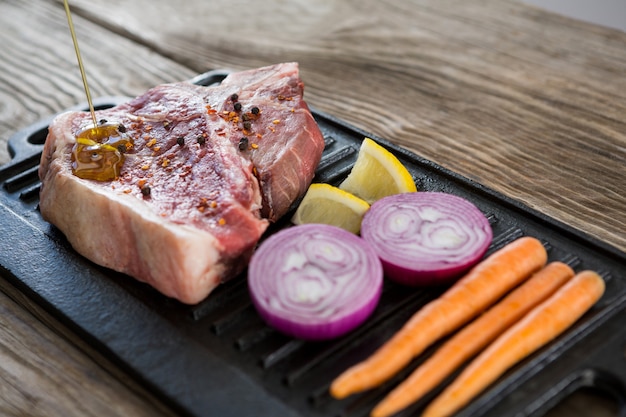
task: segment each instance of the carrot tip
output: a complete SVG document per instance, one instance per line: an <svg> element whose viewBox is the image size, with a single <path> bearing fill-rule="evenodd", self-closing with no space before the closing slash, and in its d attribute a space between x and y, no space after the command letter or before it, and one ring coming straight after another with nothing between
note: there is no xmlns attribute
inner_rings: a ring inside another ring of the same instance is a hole
<svg viewBox="0 0 626 417"><path fill-rule="evenodd" d="M329 391L331 396L336 399L342 399L348 396L349 392L345 389L345 386L342 390L342 388L339 384L335 383L334 383L330 386Z"/></svg>
<svg viewBox="0 0 626 417"><path fill-rule="evenodd" d="M382 402L373 408L370 414L370 417L387 417L391 415L400 410L401 409L391 409L383 402Z"/></svg>

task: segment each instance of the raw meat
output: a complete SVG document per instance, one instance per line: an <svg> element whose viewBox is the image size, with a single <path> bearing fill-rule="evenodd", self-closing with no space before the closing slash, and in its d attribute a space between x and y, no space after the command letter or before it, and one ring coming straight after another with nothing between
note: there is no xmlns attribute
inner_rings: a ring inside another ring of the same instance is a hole
<svg viewBox="0 0 626 417"><path fill-rule="evenodd" d="M188 83L177 83L158 86L125 104L97 112L97 119L105 126L118 126L116 135L132 144L120 149L124 159L116 179L107 181L79 178L73 171L83 155L76 150L77 136L94 125L88 112L69 112L58 116L50 126L39 170L41 180L40 209L42 216L61 230L77 251L97 264L125 273L151 285L164 294L189 304L200 302L220 283L240 273L246 265L258 241L270 222L279 219L306 190L312 179L324 146L323 137L302 97L303 84L299 77L297 63L285 63L229 75L219 86L203 87ZM107 160L92 152L93 159Z"/></svg>

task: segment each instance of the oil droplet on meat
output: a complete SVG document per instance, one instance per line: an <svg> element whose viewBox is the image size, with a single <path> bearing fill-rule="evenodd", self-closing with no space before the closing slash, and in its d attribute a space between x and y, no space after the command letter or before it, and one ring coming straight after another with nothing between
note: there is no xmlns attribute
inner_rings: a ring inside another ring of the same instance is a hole
<svg viewBox="0 0 626 417"><path fill-rule="evenodd" d="M124 153L132 146L132 141L121 131L119 124L106 124L84 129L76 135L76 142L73 147L71 157L73 174L80 178L101 181L110 181L116 179L119 175L125 159Z"/></svg>

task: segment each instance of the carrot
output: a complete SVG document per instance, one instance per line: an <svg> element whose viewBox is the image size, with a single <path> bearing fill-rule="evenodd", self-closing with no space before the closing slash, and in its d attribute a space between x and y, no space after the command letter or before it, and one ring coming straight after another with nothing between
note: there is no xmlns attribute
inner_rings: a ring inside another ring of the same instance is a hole
<svg viewBox="0 0 626 417"><path fill-rule="evenodd" d="M574 271L567 265L561 262L552 262L535 274L484 314L465 327L442 346L425 362L414 371L411 376L397 387L380 403L372 410L371 417L386 417L399 411L417 400L436 386L463 363L472 357L532 309L553 294L566 282L574 276Z"/></svg>
<svg viewBox="0 0 626 417"><path fill-rule="evenodd" d="M331 385L330 390L331 395L336 398L343 398L351 394L377 386L390 378L435 341L455 330L470 320L492 304L513 287L544 266L547 261L547 253L541 242L531 237L523 237L512 242L480 262L441 296L420 309L394 336L366 360L350 368L336 378Z"/></svg>
<svg viewBox="0 0 626 417"><path fill-rule="evenodd" d="M575 322L599 300L605 289L605 283L599 275L591 271L583 271L576 275L553 295L533 310L499 337L468 365L466 369L427 407L421 417L441 417L453 414L500 376L509 368L562 333Z"/></svg>

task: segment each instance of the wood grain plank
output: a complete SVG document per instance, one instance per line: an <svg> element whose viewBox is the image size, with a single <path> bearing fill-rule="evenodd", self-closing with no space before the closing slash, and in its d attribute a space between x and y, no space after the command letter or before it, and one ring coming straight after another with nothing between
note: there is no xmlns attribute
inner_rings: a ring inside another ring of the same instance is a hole
<svg viewBox="0 0 626 417"><path fill-rule="evenodd" d="M155 8L146 0L131 3L76 0L78 13L131 38L199 72L214 68L242 69L287 60L299 61L307 87L306 96L310 104L413 151L626 251L626 196L623 192L626 182L626 33L572 20L512 1L465 2L456 0L317 2L229 2L227 6L210 2L173 4L164 3Z"/></svg>
<svg viewBox="0 0 626 417"><path fill-rule="evenodd" d="M281 61L300 61L309 103L495 189L625 250L626 238L626 34L571 20L510 1L483 0L478 2L419 0L402 2L387 0L256 2L236 0L227 3L100 0L75 0L75 21L94 96L135 95L158 83L181 80L212 68L244 69ZM67 333L48 330L62 328L17 293L5 288L26 310L0 294L0 414L12 416L171 415L160 404ZM14 131L85 100L60 0L0 1L0 165L10 159L4 143ZM613 406L590 401L584 392L554 412L553 416L614 415Z"/></svg>

